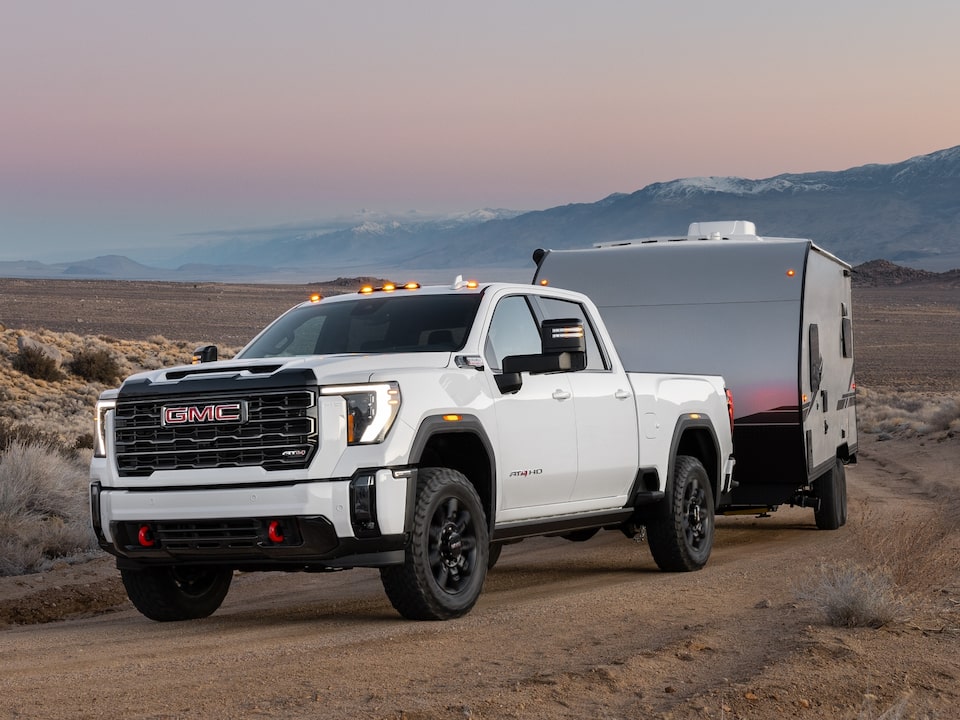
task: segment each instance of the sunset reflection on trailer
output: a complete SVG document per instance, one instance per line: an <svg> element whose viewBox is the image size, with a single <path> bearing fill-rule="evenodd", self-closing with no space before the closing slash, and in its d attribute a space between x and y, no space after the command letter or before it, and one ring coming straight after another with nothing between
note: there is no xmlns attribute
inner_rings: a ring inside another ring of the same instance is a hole
<svg viewBox="0 0 960 720"><path fill-rule="evenodd" d="M836 529L846 522L845 464L856 462L858 448L854 367L850 266L806 239L759 237L752 221L692 223L686 236L603 243L581 250L537 250L534 282L584 292L596 303L629 372L667 371L723 375L735 402L735 489L721 500L720 512L761 514L786 504L814 508L816 523L820 529Z"/></svg>

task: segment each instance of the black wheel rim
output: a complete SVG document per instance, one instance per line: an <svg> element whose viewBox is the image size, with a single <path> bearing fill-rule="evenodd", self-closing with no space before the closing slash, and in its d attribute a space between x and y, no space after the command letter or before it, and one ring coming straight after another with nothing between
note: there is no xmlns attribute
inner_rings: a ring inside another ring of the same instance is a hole
<svg viewBox="0 0 960 720"><path fill-rule="evenodd" d="M468 509L464 508L458 498L450 497L440 502L431 519L429 534L429 560L430 568L437 586L446 593L456 594L462 591L469 583L476 565L477 549L477 541L474 517Z"/></svg>
<svg viewBox="0 0 960 720"><path fill-rule="evenodd" d="M702 550L709 542L711 522L705 489L701 483L695 481L689 483L684 492L684 505L682 517L683 530L687 546L692 550L698 552Z"/></svg>
<svg viewBox="0 0 960 720"><path fill-rule="evenodd" d="M199 597L203 596L211 590L216 584L219 576L216 571L201 569L177 568L173 570L173 578L180 591L185 595L193 597Z"/></svg>

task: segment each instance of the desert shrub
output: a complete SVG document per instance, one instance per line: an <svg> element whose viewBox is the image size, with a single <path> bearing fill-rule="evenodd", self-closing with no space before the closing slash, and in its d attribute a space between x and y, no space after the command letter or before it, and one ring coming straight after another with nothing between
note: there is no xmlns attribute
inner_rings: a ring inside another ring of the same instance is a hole
<svg viewBox="0 0 960 720"><path fill-rule="evenodd" d="M18 442L29 445L41 445L59 448L60 444L58 435L31 424L21 423L15 424L6 419L0 419L0 453L5 452L13 442Z"/></svg>
<svg viewBox="0 0 960 720"><path fill-rule="evenodd" d="M33 378L48 381L56 381L61 379L62 375L55 360L41 350L33 347L23 347L14 358L12 364L15 369Z"/></svg>
<svg viewBox="0 0 960 720"><path fill-rule="evenodd" d="M840 627L865 627L878 628L893 622L901 615L903 607L893 583L882 571L865 567L852 562L823 564L808 586L797 594L802 599L812 601L818 609L822 611L830 625Z"/></svg>
<svg viewBox="0 0 960 720"><path fill-rule="evenodd" d="M15 439L0 456L0 575L12 575L44 570L57 559L71 559L88 555L98 547L88 519L86 469L78 459L66 456L49 444L30 444Z"/></svg>
<svg viewBox="0 0 960 720"><path fill-rule="evenodd" d="M858 416L860 429L869 433L909 437L947 435L960 433L960 396L936 393L882 391L859 388L858 393Z"/></svg>
<svg viewBox="0 0 960 720"><path fill-rule="evenodd" d="M939 514L913 519L905 516L893 523L881 522L868 510L855 522L851 523L850 557L844 562L821 565L816 575L796 592L800 599L812 601L824 614L829 624L846 627L880 627L894 621L916 621L955 614L955 608L943 608L944 589L955 586L960 570L960 559L956 541L958 493L943 490Z"/></svg>
<svg viewBox="0 0 960 720"><path fill-rule="evenodd" d="M70 370L76 375L88 381L106 384L113 384L121 376L121 369L117 360L110 352L104 349L88 349L77 353L69 365Z"/></svg>

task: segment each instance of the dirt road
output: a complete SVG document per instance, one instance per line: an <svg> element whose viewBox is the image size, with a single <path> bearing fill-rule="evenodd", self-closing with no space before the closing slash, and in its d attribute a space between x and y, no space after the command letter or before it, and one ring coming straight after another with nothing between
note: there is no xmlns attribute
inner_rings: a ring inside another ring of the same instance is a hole
<svg viewBox="0 0 960 720"><path fill-rule="evenodd" d="M223 608L207 620L158 625L141 617L123 598L108 559L39 576L0 579L0 617L65 597L64 615L84 606L76 597L94 597L85 613L47 624L9 625L0 631L0 718L399 718L423 720L445 718L872 718L906 698L902 717L955 717L960 696L957 615L927 627L915 619L878 629L839 629L826 626L815 608L796 596L824 561L855 555L875 534L937 513L936 481L950 477L960 453L957 439L922 448L914 441L877 442L867 438L859 465L848 469L851 522L838 532L816 531L810 510L782 509L768 518L720 518L715 550L706 569L689 575L658 573L646 547L609 531L581 545L549 537L506 547L475 610L465 618L442 624L402 621L385 599L376 571L361 570L321 575L250 574L237 576ZM938 590L940 603L956 604L960 588L954 583Z"/></svg>

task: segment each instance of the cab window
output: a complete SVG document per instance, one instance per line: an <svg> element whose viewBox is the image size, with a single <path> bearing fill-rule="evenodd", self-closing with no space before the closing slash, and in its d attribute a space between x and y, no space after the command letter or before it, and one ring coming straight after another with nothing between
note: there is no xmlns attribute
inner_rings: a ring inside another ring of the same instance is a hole
<svg viewBox="0 0 960 720"><path fill-rule="evenodd" d="M526 299L519 295L502 298L495 308L489 331L485 342L484 355L487 366L498 373L502 368L502 361L504 357L515 355L539 354L542 350L539 328Z"/></svg>
<svg viewBox="0 0 960 720"><path fill-rule="evenodd" d="M602 350L593 328L588 320L582 305L576 302L554 298L538 297L537 301L544 319L558 319L575 318L580 320L584 328L587 357L586 370L610 370L610 365Z"/></svg>

